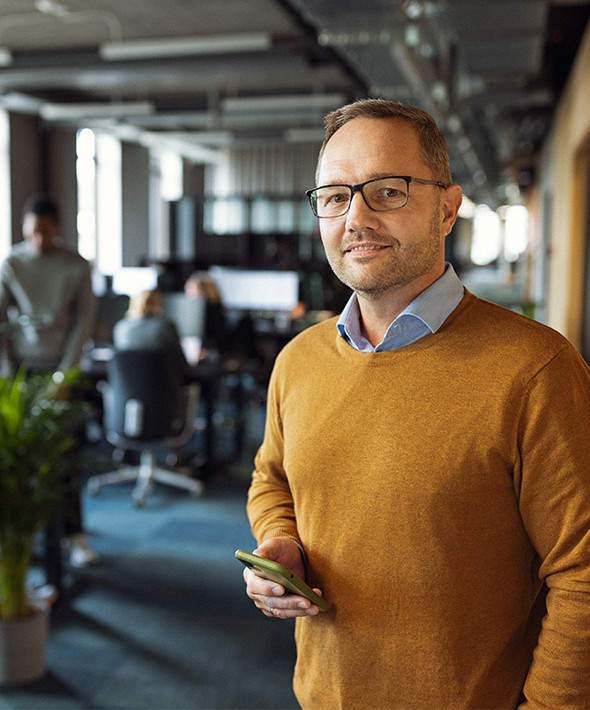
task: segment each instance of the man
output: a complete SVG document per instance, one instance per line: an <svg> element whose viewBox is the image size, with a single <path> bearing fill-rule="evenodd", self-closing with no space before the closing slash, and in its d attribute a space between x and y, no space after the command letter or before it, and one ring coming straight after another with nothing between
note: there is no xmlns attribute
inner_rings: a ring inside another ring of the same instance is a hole
<svg viewBox="0 0 590 710"><path fill-rule="evenodd" d="M31 372L64 371L79 363L84 347L90 336L94 324L95 300L92 291L89 265L80 255L62 245L58 237L60 228L59 211L55 202L45 195L34 195L26 202L23 209L22 230L24 241L16 244L0 268L0 322L9 326L4 343L8 368L13 371L24 365ZM71 561L76 567L98 562L97 554L89 548L82 533L78 495L72 492L71 511L66 522L71 540Z"/></svg>
<svg viewBox="0 0 590 710"><path fill-rule="evenodd" d="M42 194L30 198L23 207L22 230L24 241L16 244L0 269L0 320L6 321L11 311L13 320L20 317L20 327L15 328L7 342L9 364L14 368L23 364L33 371L66 370L79 362L85 345L91 335L95 313L95 301L92 291L89 265L80 255L62 245L58 237L60 226L58 206L50 199Z"/></svg>
<svg viewBox="0 0 590 710"><path fill-rule="evenodd" d="M293 686L303 709L439 708L590 707L590 371L572 346L554 330L470 295L444 260L444 240L453 227L461 201L461 189L452 183L444 141L430 116L415 108L375 99L353 103L330 114L317 172L317 188L309 192L331 269L355 291L341 316L308 329L291 341L277 358L270 383L265 434L249 494L248 510L260 555L288 566L333 603L328 612L245 569L247 593L267 617L296 618L297 661Z"/></svg>

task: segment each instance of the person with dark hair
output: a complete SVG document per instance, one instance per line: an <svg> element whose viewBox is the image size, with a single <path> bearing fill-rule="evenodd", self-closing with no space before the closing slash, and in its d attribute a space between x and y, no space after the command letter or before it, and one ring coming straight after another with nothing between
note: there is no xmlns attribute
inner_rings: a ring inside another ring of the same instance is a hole
<svg viewBox="0 0 590 710"><path fill-rule="evenodd" d="M29 214L36 215L40 217L49 217L55 225L60 225L60 210L58 204L48 195L44 193L37 193L30 196L24 203L21 212L22 220Z"/></svg>
<svg viewBox="0 0 590 710"><path fill-rule="evenodd" d="M270 381L264 439L256 457L247 508L260 555L288 567L331 603L328 611L246 568L247 594L267 618L296 619L295 693L303 709L390 710L397 708L590 708L590 370L574 347L555 330L468 293L444 257L444 243L455 222L462 199L460 187L452 182L445 142L433 119L422 110L379 99L358 101L329 114L314 187L307 192L332 271L354 291L340 316L308 328L289 342L277 358Z"/></svg>
<svg viewBox="0 0 590 710"><path fill-rule="evenodd" d="M0 321L7 321L9 316L23 327L15 327L5 341L9 367L16 370L21 364L34 371L66 370L80 362L84 347L92 332L96 307L91 285L91 275L89 265L79 254L64 246L59 237L59 210L55 202L46 195L37 195L28 199L23 208L22 223L23 241L15 245L0 268Z"/></svg>
<svg viewBox="0 0 590 710"><path fill-rule="evenodd" d="M59 207L48 195L33 195L25 202L22 215L22 232L24 240L16 245L0 267L0 323L5 323L3 369L13 372L24 366L30 373L64 371L78 364L93 328L96 306L92 291L90 267L83 257L63 245L59 237L60 225ZM71 549L70 560L77 567L98 562L97 554L88 547L82 528L79 494L77 487L72 486L73 490L68 495L68 514L64 522Z"/></svg>

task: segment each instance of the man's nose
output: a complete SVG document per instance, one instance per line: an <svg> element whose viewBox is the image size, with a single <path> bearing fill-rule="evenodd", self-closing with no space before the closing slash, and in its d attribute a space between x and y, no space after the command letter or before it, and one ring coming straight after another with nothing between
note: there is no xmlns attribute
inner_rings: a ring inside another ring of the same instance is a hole
<svg viewBox="0 0 590 710"><path fill-rule="evenodd" d="M361 192L358 189L352 196L349 209L346 215L346 226L350 231L354 231L374 225L378 221L378 216L375 211L370 209Z"/></svg>

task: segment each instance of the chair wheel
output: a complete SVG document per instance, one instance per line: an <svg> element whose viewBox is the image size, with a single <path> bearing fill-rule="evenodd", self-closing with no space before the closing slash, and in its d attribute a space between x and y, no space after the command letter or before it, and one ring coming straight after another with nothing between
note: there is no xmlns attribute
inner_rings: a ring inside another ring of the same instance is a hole
<svg viewBox="0 0 590 710"><path fill-rule="evenodd" d="M195 488L195 489L190 492L190 494L193 499L197 499L201 498L204 494L205 490L205 486L204 485L201 481L197 481L198 485Z"/></svg>
<svg viewBox="0 0 590 710"><path fill-rule="evenodd" d="M89 480L87 486L88 491L91 496L94 497L98 496L100 492L100 488L101 488L100 484L96 481Z"/></svg>

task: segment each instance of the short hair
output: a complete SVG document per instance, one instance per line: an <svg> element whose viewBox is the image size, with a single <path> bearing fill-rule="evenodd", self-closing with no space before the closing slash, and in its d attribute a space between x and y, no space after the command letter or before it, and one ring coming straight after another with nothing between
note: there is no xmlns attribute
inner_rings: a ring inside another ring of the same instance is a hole
<svg viewBox="0 0 590 710"><path fill-rule="evenodd" d="M326 115L324 119L325 135L319 154L318 167L321 160L327 143L337 130L353 119L360 118L383 119L401 119L412 125L416 129L421 147L423 160L432 172L434 179L442 182L447 185L452 184L452 177L447 146L445 140L432 116L419 108L383 99L361 99L337 109Z"/></svg>
<svg viewBox="0 0 590 710"><path fill-rule="evenodd" d="M49 217L57 223L60 221L60 212L57 204L49 195L42 193L30 195L23 205L22 214L23 219L28 214L33 214L42 217Z"/></svg>

